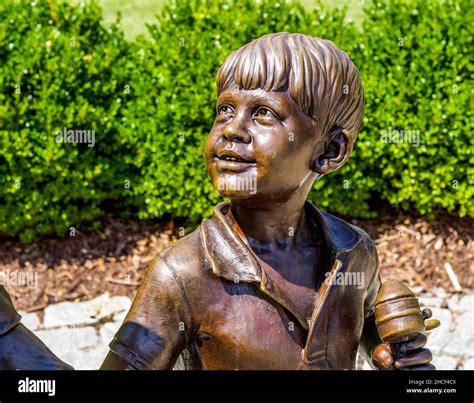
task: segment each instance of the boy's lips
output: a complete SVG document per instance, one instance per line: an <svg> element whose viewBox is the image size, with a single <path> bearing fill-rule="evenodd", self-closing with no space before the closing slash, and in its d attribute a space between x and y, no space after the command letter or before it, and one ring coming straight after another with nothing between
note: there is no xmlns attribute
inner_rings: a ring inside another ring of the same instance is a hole
<svg viewBox="0 0 474 403"><path fill-rule="evenodd" d="M245 170L253 166L256 166L256 162L253 158L239 154L231 150L224 149L220 152L216 153L213 158L216 163L218 169L227 171L240 172Z"/></svg>
<svg viewBox="0 0 474 403"><path fill-rule="evenodd" d="M227 149L225 149L221 151L216 153L215 156L220 160L228 161L232 161L244 163L256 163L255 159L245 155L237 153L234 151Z"/></svg>

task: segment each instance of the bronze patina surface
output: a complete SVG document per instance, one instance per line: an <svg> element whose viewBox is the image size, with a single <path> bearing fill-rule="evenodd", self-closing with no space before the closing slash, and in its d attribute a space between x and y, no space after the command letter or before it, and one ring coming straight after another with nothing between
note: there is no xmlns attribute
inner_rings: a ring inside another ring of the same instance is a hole
<svg viewBox="0 0 474 403"><path fill-rule="evenodd" d="M422 334L401 343L399 356L393 353L390 344L380 339L375 322L375 303L380 284L377 254L373 243L363 231L329 214L323 213L306 200L313 183L324 175L340 168L348 159L362 124L364 96L359 72L348 56L329 41L298 34L279 33L265 36L244 46L228 56L217 75L218 96L215 121L204 147L208 173L217 192L231 201L216 206L213 217L204 221L199 228L161 253L148 268L132 307L110 346L111 350L102 365L102 369L171 369L176 365L188 369L353 369L359 344L376 367L382 369L431 369L431 353L423 347L427 338Z"/></svg>
<svg viewBox="0 0 474 403"><path fill-rule="evenodd" d="M378 293L375 303L375 315L377 328L381 339L388 343L394 357L402 359L406 358L404 348L411 343L421 343L425 341L424 332L434 329L440 325L439 321L431 318L432 314L431 310L426 308L421 310L417 299L411 290L398 280L389 280L383 284ZM418 351L419 358L423 355L428 358L432 354L426 349L422 349ZM386 349L388 345L380 344L375 351L380 353L381 349ZM395 366L398 368L401 364L395 361ZM429 365L424 369L433 369Z"/></svg>
<svg viewBox="0 0 474 403"><path fill-rule="evenodd" d="M47 346L21 323L21 316L17 313L5 288L0 285L0 369L21 370L63 370L74 369L62 361L49 350Z"/></svg>

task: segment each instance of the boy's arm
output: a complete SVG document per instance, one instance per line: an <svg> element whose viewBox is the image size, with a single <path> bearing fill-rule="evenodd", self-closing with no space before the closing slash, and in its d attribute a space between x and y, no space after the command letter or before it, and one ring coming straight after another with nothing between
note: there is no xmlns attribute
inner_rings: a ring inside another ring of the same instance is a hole
<svg viewBox="0 0 474 403"><path fill-rule="evenodd" d="M193 324L190 307L186 298L181 281L173 268L158 256L149 266L130 310L122 325L109 345L110 351L100 369L172 369L180 353L191 340L193 333Z"/></svg>
<svg viewBox="0 0 474 403"><path fill-rule="evenodd" d="M404 351L401 355L395 356L391 349L390 345L380 339L375 322L375 301L379 290L381 286L381 281L378 268L379 264L376 250L374 246L371 255L371 262L369 262L369 267L375 267L375 271L369 284L366 297L364 302L365 314L365 320L363 334L360 342L363 353L373 368L384 370L404 369L409 370L431 370L436 368L429 362L432 360L432 354L428 349L423 348L427 341L426 335L422 334L418 335L415 339L399 344Z"/></svg>
<svg viewBox="0 0 474 403"><path fill-rule="evenodd" d="M371 362L371 357L373 349L382 342L379 336L375 321L375 301L379 290L381 286L381 280L379 272L379 262L377 252L375 246L372 246L373 248L368 264L369 266L367 271L372 274L369 283L366 296L364 302L364 312L365 316L363 334L360 342L362 353L370 364Z"/></svg>

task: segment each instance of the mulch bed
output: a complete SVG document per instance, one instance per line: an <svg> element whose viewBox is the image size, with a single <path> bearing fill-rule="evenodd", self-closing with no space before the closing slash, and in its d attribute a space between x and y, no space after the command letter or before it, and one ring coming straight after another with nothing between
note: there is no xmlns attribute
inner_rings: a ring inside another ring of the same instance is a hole
<svg viewBox="0 0 474 403"><path fill-rule="evenodd" d="M28 311L38 311L50 304L62 301L78 301L91 299L107 291L112 295L125 295L133 297L142 278L145 268L157 253L177 239L177 229L172 220L167 223L124 221L108 217L101 231L90 234L78 233L73 237L43 239L30 245L23 245L14 240L4 239L0 241L0 272L3 276L0 280L6 286L17 308ZM382 279L398 278L410 285L426 290L441 286L449 291L455 290L447 272L447 264L451 268L463 289L474 289L473 245L474 231L474 220L445 215L430 223L422 218L399 214L394 216L388 212L375 220L351 220L355 224L366 230L376 242L380 260Z"/></svg>
<svg viewBox="0 0 474 403"><path fill-rule="evenodd" d="M440 287L450 292L458 291L449 276L447 271L451 271L461 287L462 291L474 288L474 269L473 258L474 220L470 218L463 218L447 215L440 215L435 221L429 222L425 218L398 213L395 217L387 213L374 220L352 220L352 223L366 230L375 242L379 256L382 279L397 278L412 286L416 285L419 290L428 291L434 287Z"/></svg>

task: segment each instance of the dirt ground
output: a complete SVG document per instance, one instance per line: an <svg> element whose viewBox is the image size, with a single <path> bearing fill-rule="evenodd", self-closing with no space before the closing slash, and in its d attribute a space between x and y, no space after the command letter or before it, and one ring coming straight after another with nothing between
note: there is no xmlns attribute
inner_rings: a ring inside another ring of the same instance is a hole
<svg viewBox="0 0 474 403"><path fill-rule="evenodd" d="M30 245L23 245L10 239L0 239L0 283L4 284L10 293L18 310L39 311L49 304L67 300L78 301L91 299L107 291L112 295L125 295L133 297L142 278L145 268L157 253L178 238L178 230L172 221L165 223L125 221L107 218L103 229L93 234L77 234L73 237L43 239ZM416 217L401 214L394 216L388 213L374 220L352 220L351 222L367 231L375 241L379 255L382 279L399 278L411 286L416 285L425 290L435 287L442 287L450 291L455 291L456 278L463 290L474 288L473 244L474 232L473 219L444 215L432 222Z"/></svg>

